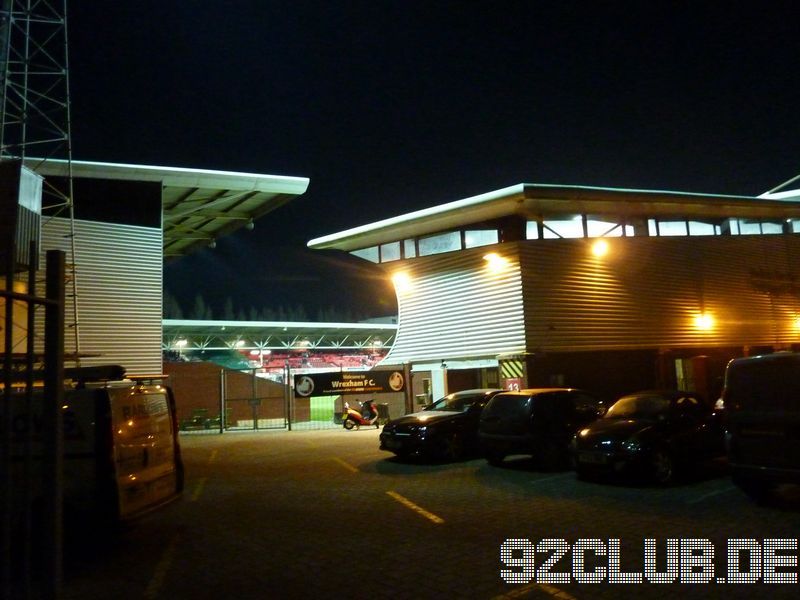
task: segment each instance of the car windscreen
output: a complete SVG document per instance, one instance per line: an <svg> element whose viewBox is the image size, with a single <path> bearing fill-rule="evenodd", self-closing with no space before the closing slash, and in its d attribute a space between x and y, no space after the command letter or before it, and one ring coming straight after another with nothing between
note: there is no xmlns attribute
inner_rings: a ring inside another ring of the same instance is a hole
<svg viewBox="0 0 800 600"><path fill-rule="evenodd" d="M728 368L726 379L726 407L735 408L800 412L800 363L793 360L776 360L764 361L743 361Z"/></svg>
<svg viewBox="0 0 800 600"><path fill-rule="evenodd" d="M451 394L438 400L424 409L427 411L448 411L463 412L467 410L473 405L480 402L484 399L483 395L460 396L455 394Z"/></svg>
<svg viewBox="0 0 800 600"><path fill-rule="evenodd" d="M621 398L610 407L604 418L657 418L658 416L667 414L670 408L671 402L670 398L664 396L652 394L645 395L634 395Z"/></svg>
<svg viewBox="0 0 800 600"><path fill-rule="evenodd" d="M490 417L502 415L506 417L514 418L525 417L530 414L530 405L531 399L529 395L509 394L498 394L489 402L484 410L483 415Z"/></svg>

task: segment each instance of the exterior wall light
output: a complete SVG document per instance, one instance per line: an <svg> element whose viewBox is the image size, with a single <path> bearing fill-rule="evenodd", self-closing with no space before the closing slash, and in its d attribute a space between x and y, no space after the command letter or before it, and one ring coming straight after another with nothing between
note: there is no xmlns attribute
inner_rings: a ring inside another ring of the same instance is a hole
<svg viewBox="0 0 800 600"><path fill-rule="evenodd" d="M594 242L591 247L591 252L595 257L600 258L604 256L608 253L609 249L609 245L607 241L603 239L599 239Z"/></svg>
<svg viewBox="0 0 800 600"><path fill-rule="evenodd" d="M508 259L499 255L496 253L487 253L483 258L486 262L487 269L491 272L496 273L502 271L506 267L508 263Z"/></svg>
<svg viewBox="0 0 800 600"><path fill-rule="evenodd" d="M412 281L408 273L404 272L397 272L391 278L394 285L395 289L398 294L404 294L409 292L412 288Z"/></svg>
<svg viewBox="0 0 800 600"><path fill-rule="evenodd" d="M714 317L707 313L702 313L695 316L694 320L694 324L697 329L704 331L710 330L714 327L715 323Z"/></svg>

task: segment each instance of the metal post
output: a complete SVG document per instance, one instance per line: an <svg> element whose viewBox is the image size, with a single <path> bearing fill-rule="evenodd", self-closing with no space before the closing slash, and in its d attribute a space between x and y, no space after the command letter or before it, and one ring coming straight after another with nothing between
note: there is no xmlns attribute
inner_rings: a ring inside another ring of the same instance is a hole
<svg viewBox="0 0 800 600"><path fill-rule="evenodd" d="M43 424L43 478L44 514L43 547L47 550L43 555L43 594L45 598L59 598L62 579L63 514L63 431L62 408L64 398L63 379L64 344L65 256L62 251L51 250L47 252L46 295L48 302L45 309L45 336L44 353L45 359L44 392L42 420Z"/></svg>
<svg viewBox="0 0 800 600"><path fill-rule="evenodd" d="M290 380L291 374L291 369L288 360L285 365L285 411L288 431L292 430L291 400L292 394L292 389Z"/></svg>
<svg viewBox="0 0 800 600"><path fill-rule="evenodd" d="M221 368L220 373L220 402L219 406L220 416L219 423L220 421L219 429L219 433L222 434L224 433L226 416L225 413L226 404L225 395L225 389L226 385L225 378L225 370Z"/></svg>
<svg viewBox="0 0 800 600"><path fill-rule="evenodd" d="M20 482L25 488L23 521L24 539L22 551L23 594L30 595L31 583L33 547L32 509L33 495L33 416L34 408L33 404L35 343L35 304L29 302L27 306L25 385L25 402L23 412L25 416L25 423L24 472ZM37 295L36 284L36 276L38 265L38 244L32 240L29 245L28 286L28 295Z"/></svg>
<svg viewBox="0 0 800 600"><path fill-rule="evenodd" d="M252 410L252 414L254 425L254 430L258 430L258 403L257 396L256 373L256 369L253 369L251 374L252 382L251 404Z"/></svg>
<svg viewBox="0 0 800 600"><path fill-rule="evenodd" d="M12 553L11 528L13 520L11 515L13 482L11 474L11 416L12 354L13 338L12 334L13 312L13 252L9 252L6 263L4 296L5 302L4 343L2 413L0 420L2 427L0 434L0 520L0 574L0 592L11 594L11 559Z"/></svg>

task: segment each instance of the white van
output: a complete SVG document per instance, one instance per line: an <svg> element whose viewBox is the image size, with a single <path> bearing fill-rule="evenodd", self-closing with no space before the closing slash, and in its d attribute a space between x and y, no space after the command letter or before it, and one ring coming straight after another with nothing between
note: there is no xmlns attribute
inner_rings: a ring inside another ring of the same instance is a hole
<svg viewBox="0 0 800 600"><path fill-rule="evenodd" d="M65 390L62 408L64 438L63 442L63 487L64 513L67 518L98 521L108 524L124 522L178 497L182 491L184 478L175 412L175 402L170 388L162 384L133 379L94 381L78 378L76 386ZM39 390L33 395L31 411L25 409L25 402L21 395L15 397L11 428L14 462L14 497L19 508L19 500L26 497L35 502L41 494L41 474L38 457L42 455L42 425L41 418L43 394ZM32 450L34 467L26 478L23 468L26 446Z"/></svg>

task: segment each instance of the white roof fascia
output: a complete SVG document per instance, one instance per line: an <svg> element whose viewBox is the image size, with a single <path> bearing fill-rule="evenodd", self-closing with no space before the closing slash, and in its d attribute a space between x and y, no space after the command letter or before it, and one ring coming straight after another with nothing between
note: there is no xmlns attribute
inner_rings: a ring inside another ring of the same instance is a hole
<svg viewBox="0 0 800 600"><path fill-rule="evenodd" d="M72 177L95 178L103 178L116 180L155 181L165 186L264 192L300 195L307 190L310 179L302 177L283 176L201 169L154 166L84 161L71 161ZM46 160L30 158L25 161L27 166L44 175L67 176L69 162L64 160Z"/></svg>
<svg viewBox="0 0 800 600"><path fill-rule="evenodd" d="M525 184L518 184L513 186L471 197L401 215L325 236L313 239L308 242L307 246L311 248L322 246L357 235L389 229L396 226L411 223L434 216L456 211L498 199L524 193Z"/></svg>

